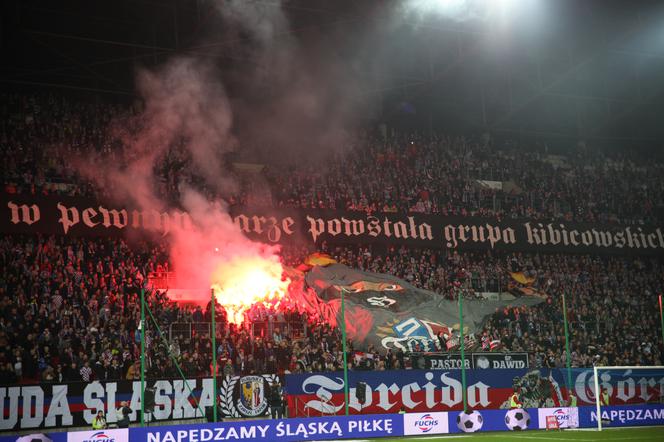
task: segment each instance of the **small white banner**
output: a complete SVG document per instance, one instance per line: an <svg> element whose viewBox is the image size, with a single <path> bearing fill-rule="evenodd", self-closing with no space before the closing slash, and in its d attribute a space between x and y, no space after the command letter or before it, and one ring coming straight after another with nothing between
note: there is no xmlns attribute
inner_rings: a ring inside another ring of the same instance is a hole
<svg viewBox="0 0 664 442"><path fill-rule="evenodd" d="M129 434L128 429L108 429L104 430L86 431L68 433L67 438L67 442L129 442Z"/></svg>
<svg viewBox="0 0 664 442"><path fill-rule="evenodd" d="M558 422L559 428L578 428L579 424L579 419L578 408L574 407L560 407L556 408L539 408L538 411L539 429L546 429L546 416L555 416Z"/></svg>
<svg viewBox="0 0 664 442"><path fill-rule="evenodd" d="M428 413L412 413L404 414L404 431L405 435L432 434L444 434L449 433L448 416L448 412L432 412Z"/></svg>

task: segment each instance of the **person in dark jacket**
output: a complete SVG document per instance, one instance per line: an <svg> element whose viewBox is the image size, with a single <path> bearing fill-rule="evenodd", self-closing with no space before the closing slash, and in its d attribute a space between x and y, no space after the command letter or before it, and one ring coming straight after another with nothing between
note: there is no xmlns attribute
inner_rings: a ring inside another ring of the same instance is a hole
<svg viewBox="0 0 664 442"><path fill-rule="evenodd" d="M130 420L128 416L132 413L132 409L128 405L127 401L122 401L119 407L116 411L117 424L119 428L128 428Z"/></svg>
<svg viewBox="0 0 664 442"><path fill-rule="evenodd" d="M211 423L215 422L214 417L214 411L212 406L208 406L206 407L205 408L205 414L207 422ZM217 398L217 422L222 422L223 420L223 416L221 406L221 398L219 395Z"/></svg>
<svg viewBox="0 0 664 442"><path fill-rule="evenodd" d="M270 384L269 393L269 403L271 414L272 419L282 419L284 416L284 410L283 391L282 387L280 383Z"/></svg>

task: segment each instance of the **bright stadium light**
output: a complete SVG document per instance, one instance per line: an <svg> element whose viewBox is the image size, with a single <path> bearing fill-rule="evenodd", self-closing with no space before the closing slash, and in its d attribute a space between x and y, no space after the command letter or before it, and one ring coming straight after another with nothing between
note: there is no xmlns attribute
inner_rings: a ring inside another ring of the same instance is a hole
<svg viewBox="0 0 664 442"><path fill-rule="evenodd" d="M456 21L461 22L480 20L496 19L504 22L509 20L513 14L524 8L528 8L540 2L537 0L408 0L405 4L405 15L415 14L421 17L430 16L439 16Z"/></svg>
<svg viewBox="0 0 664 442"><path fill-rule="evenodd" d="M407 10L415 12L424 15L429 15L433 14L438 15L458 21L468 21L466 20L481 18L483 14L480 3L484 3L484 1L476 0L409 0L407 3Z"/></svg>

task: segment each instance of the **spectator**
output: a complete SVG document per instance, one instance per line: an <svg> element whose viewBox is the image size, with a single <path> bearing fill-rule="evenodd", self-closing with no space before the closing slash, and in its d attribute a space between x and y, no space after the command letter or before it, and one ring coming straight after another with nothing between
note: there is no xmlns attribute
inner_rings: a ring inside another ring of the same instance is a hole
<svg viewBox="0 0 664 442"><path fill-rule="evenodd" d="M108 428L106 419L102 410L99 410L98 412L93 419L92 424L93 431L94 430L104 429Z"/></svg>
<svg viewBox="0 0 664 442"><path fill-rule="evenodd" d="M284 404L283 391L282 387L280 383L274 383L269 385L269 402L271 417L273 419L282 419L284 416Z"/></svg>
<svg viewBox="0 0 664 442"><path fill-rule="evenodd" d="M81 368L79 372L80 373L80 377L83 382L90 382L92 379L93 372L91 368L90 367L89 361L86 360Z"/></svg>
<svg viewBox="0 0 664 442"><path fill-rule="evenodd" d="M132 413L132 409L128 405L127 401L122 401L119 407L116 411L117 424L119 428L128 428L130 420L128 416Z"/></svg>

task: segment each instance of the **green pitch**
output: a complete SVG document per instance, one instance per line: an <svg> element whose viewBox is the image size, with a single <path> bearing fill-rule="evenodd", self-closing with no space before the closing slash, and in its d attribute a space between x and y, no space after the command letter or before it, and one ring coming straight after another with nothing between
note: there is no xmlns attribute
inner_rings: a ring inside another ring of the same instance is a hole
<svg viewBox="0 0 664 442"><path fill-rule="evenodd" d="M469 441L478 439L496 442L516 442L545 441L578 441L582 442L629 441L634 442L645 441L660 442L664 441L664 427L648 427L642 428L608 429L601 432L590 430L577 430L547 431L541 430L518 433L510 432L493 432L473 434L460 434L433 436L419 436L395 438L374 439L370 442L426 442L431 441L452 442L458 439L465 439Z"/></svg>

